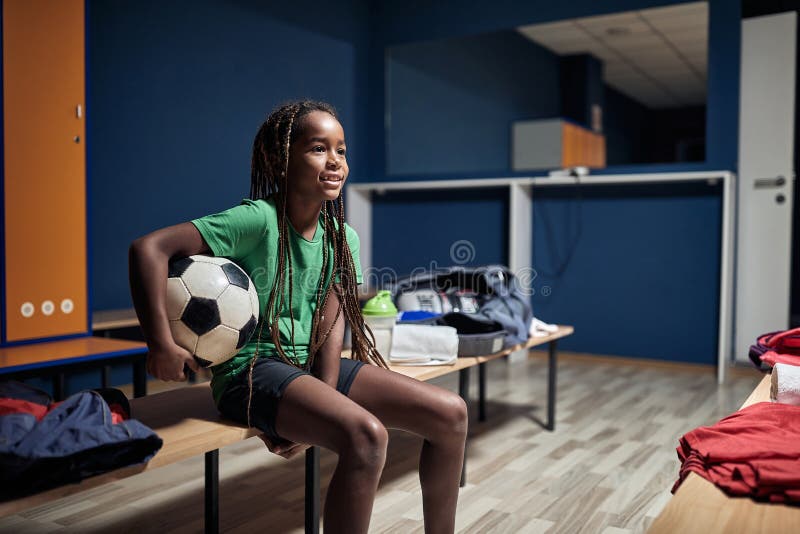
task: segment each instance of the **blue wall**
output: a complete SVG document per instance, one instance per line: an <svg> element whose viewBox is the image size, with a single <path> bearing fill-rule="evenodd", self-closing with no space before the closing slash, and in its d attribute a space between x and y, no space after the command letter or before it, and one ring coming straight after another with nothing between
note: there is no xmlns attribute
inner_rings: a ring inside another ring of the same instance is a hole
<svg viewBox="0 0 800 534"><path fill-rule="evenodd" d="M378 18L375 22L383 43L388 46L406 43L471 35L512 28L523 25L581 17L621 12L684 3L696 0L604 0L600 2L593 0L574 0L570 2L554 2L538 0L523 2L516 0L496 0L489 6L484 1L472 0L385 0L376 3ZM738 0L719 0L723 2L739 4ZM718 0L711 0L712 4Z"/></svg>
<svg viewBox="0 0 800 534"><path fill-rule="evenodd" d="M508 217L507 188L463 191L455 195L450 191L430 191L423 194L415 192L396 192L375 197L373 207L373 264L377 267L390 269L400 277L418 269L431 270L456 264L467 265L484 265L492 263L505 263L508 253L507 221Z"/></svg>
<svg viewBox="0 0 800 534"><path fill-rule="evenodd" d="M675 162L704 162L706 107L696 106L673 109L651 110L610 87L605 85L604 125L603 130L606 140L606 152L607 166L612 167L622 165Z"/></svg>
<svg viewBox="0 0 800 534"><path fill-rule="evenodd" d="M445 0L422 0L414 2L412 10L405 1L393 0L377 3L375 7L375 48L381 46L388 48L402 44L476 35L513 28L523 25L685 3L689 0L609 0L602 2L579 0L572 2L516 2L512 0L497 0L488 9L484 2ZM706 162L698 168L736 170L738 154L738 115L741 21L741 0L709 0L708 62L708 105L706 111ZM387 105L384 92L386 56L373 50L370 56L371 71L376 74L370 78L368 101L371 107L368 130L377 147L370 151L369 167L372 178L377 180L387 172L386 159L388 151L388 136L383 113ZM685 168L698 169L697 164Z"/></svg>
<svg viewBox="0 0 800 534"><path fill-rule="evenodd" d="M703 185L618 187L592 186L580 188L539 188L535 190L533 251L535 271L533 307L535 314L545 320L575 325L576 335L563 341L563 348L583 352L710 364L716 364L719 293L720 207L720 187Z"/></svg>
<svg viewBox="0 0 800 534"><path fill-rule="evenodd" d="M369 11L367 1L344 1L336 10L321 2L308 2L302 10L284 7L284 3L238 0L234 2L141 0L136 2L90 1L88 27L89 87L87 108L90 188L92 299L94 310L130 307L127 271L127 247L134 238L157 228L228 208L249 194L250 156L254 134L271 109L285 100L306 97L327 100L339 108L346 133L353 178L366 171L366 106L368 70ZM306 16L322 9L324 17Z"/></svg>
<svg viewBox="0 0 800 534"><path fill-rule="evenodd" d="M718 188L704 186L647 188L591 188L535 191L534 265L539 273L534 288L549 288L534 298L535 310L543 319L576 324L578 333L563 343L564 348L588 352L705 363L716 362L719 280L721 207ZM416 2L411 10L405 2L382 2L378 11L380 36L393 55L385 76L394 88L398 82L395 54L399 44L412 43L408 48L431 52L434 41L452 40L527 24L680 3L672 1L622 0L599 3L586 1L554 3L498 1L489 9L477 2ZM708 95L706 114L706 161L694 164L630 166L607 170L614 173L720 169L736 171L738 132L740 9L738 0L710 0ZM499 148L491 145L485 158L459 173L440 171L444 162L458 159L447 151L448 140L434 136L420 123L414 137L412 117L403 112L403 137L392 132L398 126L394 107L402 98L393 91L384 96L383 79L370 81L370 101L377 110L392 109L392 123L384 124L384 113L371 113L369 131L377 144L383 138L387 150L371 150L370 168L372 180L397 179L386 175L398 172L397 154L421 158L408 164L421 169L405 179L437 179L496 176ZM402 214L409 220L422 221L435 216L431 224L417 229L417 247L376 247L374 261L379 268L400 265L425 266L430 257L441 257L447 244L425 234L425 228L438 228L442 222L451 221L442 233L451 244L460 234L452 228L468 223L452 215L439 220L438 211L465 200L458 192L452 192L438 204L408 204ZM507 239L503 222L495 219L505 209L505 199L486 199L489 205L471 212L479 220L485 212L490 223L470 229L473 240L481 243ZM398 227L395 219L381 216L387 207L380 200L376 203L373 233L385 243L397 238L410 242L407 229ZM619 121L605 116L611 135L624 139L631 154L643 150L632 133L621 131L624 123L642 127L629 117ZM428 70L407 68L408 59L400 70L409 87L423 82L449 89L439 78L429 77ZM372 54L373 73L386 67L383 55ZM452 91L460 100L472 88L471 83ZM488 102L499 99L490 85L482 99ZM441 160L430 161L431 146L442 149ZM413 65L428 64L428 57L417 57ZM618 98L610 108L628 106ZM482 97L470 92L467 97L476 102ZM495 262L496 250L486 258Z"/></svg>
<svg viewBox="0 0 800 534"><path fill-rule="evenodd" d="M564 117L590 128L591 102L603 107L603 132L606 137L608 166L674 162L676 142L690 130L698 138L704 137L705 107L660 112L651 110L603 83L601 62L589 55L561 57L521 36L517 31L508 31L403 45L389 48L387 63L387 159L386 180L442 175L453 176L511 176L511 124L518 120Z"/></svg>
<svg viewBox="0 0 800 534"><path fill-rule="evenodd" d="M388 64L389 71L388 110L391 125L388 136L387 175L394 175L451 172L484 172L489 174L504 175L510 171L510 124L516 120L554 117L559 115L559 57L513 31L502 31L471 37L398 46L390 49Z"/></svg>
<svg viewBox="0 0 800 534"><path fill-rule="evenodd" d="M645 133L648 128L648 121L649 109L609 86L605 86L605 104L603 112L603 133L606 139L606 157L607 165L612 166L623 164L634 164L645 163L648 155L645 142Z"/></svg>
<svg viewBox="0 0 800 534"><path fill-rule="evenodd" d="M574 54L560 57L559 79L561 98L560 116L570 120L589 129L593 129L592 118L592 111L595 106L604 109L605 87L603 81L603 74L604 66L602 61L590 54Z"/></svg>

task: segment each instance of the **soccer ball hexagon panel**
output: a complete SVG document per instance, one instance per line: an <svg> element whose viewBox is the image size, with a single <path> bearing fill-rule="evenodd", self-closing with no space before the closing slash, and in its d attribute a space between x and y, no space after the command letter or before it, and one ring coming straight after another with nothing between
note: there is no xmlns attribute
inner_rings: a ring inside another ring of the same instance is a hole
<svg viewBox="0 0 800 534"><path fill-rule="evenodd" d="M166 306L172 334L177 344L190 351L201 366L208 367L223 363L235 355L247 342L255 331L259 316L259 304L257 291L252 281L240 267L226 258L195 255L170 262L167 284Z"/></svg>

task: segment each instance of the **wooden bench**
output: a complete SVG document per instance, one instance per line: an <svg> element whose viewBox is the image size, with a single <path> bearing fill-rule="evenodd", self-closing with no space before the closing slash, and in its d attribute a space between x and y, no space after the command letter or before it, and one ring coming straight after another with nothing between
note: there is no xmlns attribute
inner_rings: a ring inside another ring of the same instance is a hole
<svg viewBox="0 0 800 534"><path fill-rule="evenodd" d="M107 332L112 330L139 327L139 322L134 308L125 308L123 309L118 309L98 311L92 313L92 331L98 332Z"/></svg>
<svg viewBox="0 0 800 534"><path fill-rule="evenodd" d="M215 407L208 383L202 383L130 400L132 416L153 429L163 440L163 447L147 464L127 467L89 478L79 483L59 487L26 497L0 503L0 518L94 487L200 455L205 455L205 532L218 533L219 487L218 465L219 449L257 435L258 431L222 419ZM469 370L476 365L479 369L479 418L484 421L486 386L485 364L514 352L548 344L549 352L547 429L554 429L557 356L557 340L573 334L573 327L561 326L557 332L546 337L532 338L527 342L491 355L459 358L454 366L391 366L392 370L423 381L459 371L459 394L468 401ZM318 448L309 448L306 453L306 484L305 517L306 532L318 533L320 512L319 453Z"/></svg>
<svg viewBox="0 0 800 534"><path fill-rule="evenodd" d="M694 473L690 473L650 527L649 534L696 533L709 534L735 532L760 533L772 533L797 532L800 528L800 508L786 505L757 502L745 497L730 497L712 483ZM771 375L766 375L740 408L746 407L759 402L769 401L770 383Z"/></svg>
<svg viewBox="0 0 800 534"><path fill-rule="evenodd" d="M65 374L93 369L102 370L110 364L131 364L134 396L138 397L146 394L146 358L147 348L144 342L94 337L87 335L81 337L0 348L0 380L52 377L53 397L57 400L63 400L65 393ZM108 380L103 379L104 387Z"/></svg>

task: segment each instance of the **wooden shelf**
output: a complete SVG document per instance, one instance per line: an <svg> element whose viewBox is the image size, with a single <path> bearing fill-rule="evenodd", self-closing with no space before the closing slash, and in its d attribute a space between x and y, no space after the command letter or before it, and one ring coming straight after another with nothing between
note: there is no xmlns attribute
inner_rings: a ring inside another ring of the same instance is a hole
<svg viewBox="0 0 800 534"><path fill-rule="evenodd" d="M133 327L140 326L134 308L128 308L124 309L118 309L93 312L91 329L94 331L101 330L99 331Z"/></svg>

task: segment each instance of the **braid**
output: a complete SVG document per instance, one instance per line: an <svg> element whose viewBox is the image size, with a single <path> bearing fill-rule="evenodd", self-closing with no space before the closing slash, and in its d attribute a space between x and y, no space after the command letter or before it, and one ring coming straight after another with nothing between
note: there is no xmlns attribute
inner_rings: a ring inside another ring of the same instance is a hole
<svg viewBox="0 0 800 534"><path fill-rule="evenodd" d="M301 368L296 354L293 306L294 277L287 206L289 156L292 142L300 136L304 127L302 118L314 111L324 111L338 119L335 109L326 102L302 101L284 105L273 111L259 129L255 137L252 151L250 199L273 199L278 217L278 250L275 276L266 306L259 322L255 352L249 364L248 378L249 392L247 416L250 427L250 409L252 398L252 378L254 366L259 355L264 325L268 325L269 337L282 361ZM322 267L316 293L316 306L312 319L309 355L304 367L310 370L318 352L324 344L342 313L352 330L352 358L367 363L372 362L386 369L385 361L375 348L374 336L362 317L357 294L356 269L346 238L343 200L341 193L335 201L324 202L321 211L324 226ZM281 342L279 325L280 313L289 306L291 354L287 354ZM321 332L322 317L331 291L335 291L339 301L335 317L326 330ZM337 276L341 283L333 283Z"/></svg>
<svg viewBox="0 0 800 534"><path fill-rule="evenodd" d="M322 210L322 214L325 227L323 251L323 263L316 293L316 307L312 319L311 337L309 351L309 360L306 362L309 368L313 366L313 362L317 353L324 343L336 322L341 314L341 305L337 307L336 315L325 333L320 335L319 325L320 325L330 292L329 287L327 291L324 282L329 269L330 259L328 250L331 243L332 227L332 223L329 215L332 211L327 207L330 202L326 202ZM333 265L336 265L336 260L337 256L335 247L333 249Z"/></svg>
<svg viewBox="0 0 800 534"><path fill-rule="evenodd" d="M338 237L338 250L341 261L335 268L340 274L342 294L338 295L343 306L346 319L351 327L352 345L352 358L367 363L373 363L384 368L388 368L383 356L376 350L374 335L369 327L364 321L359 302L355 267L350 248L347 243L346 238L344 208L344 203L341 193L338 199L338 209L336 213L338 225L338 233L330 232Z"/></svg>
<svg viewBox="0 0 800 534"><path fill-rule="evenodd" d="M264 324L269 324L269 332L280 358L288 363L292 363L280 343L279 320L280 312L285 306L285 286L288 262L289 278L289 298L291 315L292 283L292 272L291 249L289 245L288 218L286 214L286 195L288 180L288 165L293 126L298 114L299 104L292 104L282 107L271 114L258 131L254 143L251 167L251 199L273 198L278 215L278 249L276 274L267 304L259 322L255 352L249 364L248 377L249 392L248 405L248 426L251 426L252 378L254 366L260 352ZM291 339L294 347L293 315Z"/></svg>

